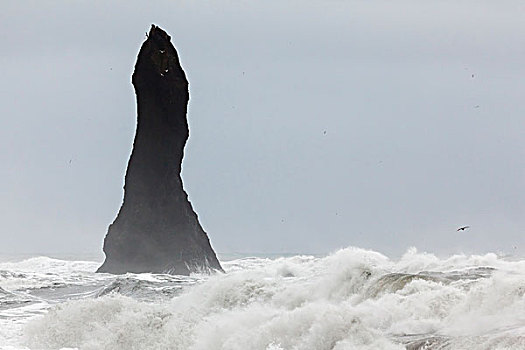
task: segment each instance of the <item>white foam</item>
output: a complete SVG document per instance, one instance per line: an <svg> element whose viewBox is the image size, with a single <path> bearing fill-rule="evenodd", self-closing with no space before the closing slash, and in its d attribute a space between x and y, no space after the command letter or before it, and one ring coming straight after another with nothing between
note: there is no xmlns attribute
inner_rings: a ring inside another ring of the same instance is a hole
<svg viewBox="0 0 525 350"><path fill-rule="evenodd" d="M492 348L522 349L525 341L525 263L507 261L494 254L479 256L457 255L443 259L411 249L397 263L376 252L349 247L324 258L298 257L275 259L241 259L224 264L228 273L215 275L187 287L183 294L167 302L146 303L115 294L93 299L70 301L56 306L44 316L31 320L24 330L20 345L33 349L77 348L83 350L98 349L169 349L202 350L207 349L244 350L405 349L399 342L428 337L448 340L450 349ZM146 275L142 279L153 282L158 277ZM487 269L478 274L468 274L480 268ZM423 270L429 273L414 276ZM497 269L493 274L489 268Z"/></svg>
<svg viewBox="0 0 525 350"><path fill-rule="evenodd" d="M31 258L16 262L4 262L0 263L0 270L5 270L21 272L25 272L38 273L36 272L63 274L74 272L95 272L100 264L99 262L91 261L73 261L61 260L42 256Z"/></svg>
<svg viewBox="0 0 525 350"><path fill-rule="evenodd" d="M67 261L44 257L36 257L17 262L6 262L0 263L0 287L6 290L11 291L21 290L33 288L41 288L63 284L84 284L99 279L93 275L99 265L97 262L83 261Z"/></svg>

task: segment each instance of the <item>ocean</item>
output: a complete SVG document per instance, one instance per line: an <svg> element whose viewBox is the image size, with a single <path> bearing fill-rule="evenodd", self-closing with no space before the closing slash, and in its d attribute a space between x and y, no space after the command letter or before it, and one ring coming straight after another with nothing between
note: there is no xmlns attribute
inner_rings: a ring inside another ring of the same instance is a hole
<svg viewBox="0 0 525 350"><path fill-rule="evenodd" d="M490 253L482 255L456 255L440 257L411 248L401 258L393 259L374 251L350 247L325 256L300 255L283 257L239 257L220 260L226 272L213 275L174 276L162 274L136 274L116 275L95 273L100 261L63 260L40 256L0 262L0 349L13 350L32 349L130 350L134 349L235 350L446 349L525 349L525 260Z"/></svg>

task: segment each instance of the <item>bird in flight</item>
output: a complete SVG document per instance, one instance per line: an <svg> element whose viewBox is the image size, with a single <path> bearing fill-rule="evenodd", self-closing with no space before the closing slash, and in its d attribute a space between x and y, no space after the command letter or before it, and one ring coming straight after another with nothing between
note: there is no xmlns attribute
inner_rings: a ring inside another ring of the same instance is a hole
<svg viewBox="0 0 525 350"><path fill-rule="evenodd" d="M469 226L464 226L460 227L456 230L459 231L463 231L471 227Z"/></svg>

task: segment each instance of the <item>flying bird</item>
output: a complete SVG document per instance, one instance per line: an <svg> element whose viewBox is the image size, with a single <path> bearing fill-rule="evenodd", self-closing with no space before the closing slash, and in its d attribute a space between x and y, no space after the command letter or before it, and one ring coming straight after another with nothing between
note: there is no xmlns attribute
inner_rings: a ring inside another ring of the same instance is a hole
<svg viewBox="0 0 525 350"><path fill-rule="evenodd" d="M456 230L459 231L463 231L471 227L469 226L464 226L460 227Z"/></svg>

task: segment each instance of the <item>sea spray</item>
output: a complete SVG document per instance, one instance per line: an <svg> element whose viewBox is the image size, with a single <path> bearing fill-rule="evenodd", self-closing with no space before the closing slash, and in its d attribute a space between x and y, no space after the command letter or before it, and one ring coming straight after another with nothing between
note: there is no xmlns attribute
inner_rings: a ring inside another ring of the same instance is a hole
<svg viewBox="0 0 525 350"><path fill-rule="evenodd" d="M118 276L93 274L91 270L70 272L86 277L94 288L93 281L98 279L96 290L77 299L46 307L44 316L32 316L17 343L30 349L182 349L186 350L215 349L293 350L360 349L525 349L525 262L502 259L495 254L477 255L457 255L441 258L411 249L396 262L379 253L356 248L347 248L323 258L304 256L275 259L246 258L223 263L227 274L183 277L147 274ZM66 294L72 280L65 274L65 285L59 288ZM14 264L9 271L18 272ZM20 293L14 288L5 291Z"/></svg>

